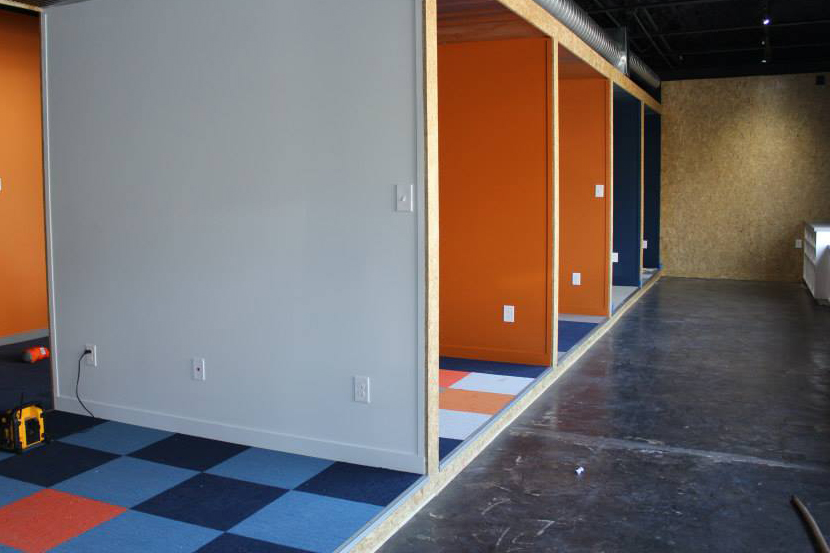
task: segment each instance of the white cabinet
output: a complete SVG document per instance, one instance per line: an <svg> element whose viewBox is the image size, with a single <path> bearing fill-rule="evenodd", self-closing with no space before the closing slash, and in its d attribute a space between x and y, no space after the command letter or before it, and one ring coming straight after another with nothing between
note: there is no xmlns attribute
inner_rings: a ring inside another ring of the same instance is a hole
<svg viewBox="0 0 830 553"><path fill-rule="evenodd" d="M806 223L804 233L803 256L803 278L812 295L817 299L830 300L830 223Z"/></svg>

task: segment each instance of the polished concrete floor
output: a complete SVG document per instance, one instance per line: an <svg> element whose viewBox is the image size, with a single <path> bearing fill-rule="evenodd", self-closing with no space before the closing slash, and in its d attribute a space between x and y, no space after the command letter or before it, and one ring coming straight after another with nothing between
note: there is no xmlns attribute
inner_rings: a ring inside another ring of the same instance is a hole
<svg viewBox="0 0 830 553"><path fill-rule="evenodd" d="M600 341L466 469L384 546L382 552L510 552L597 551L670 552L815 551L805 528L789 502L792 493L802 498L826 533L830 532L830 309L816 306L801 285L664 278ZM580 466L586 470L580 477L574 471Z"/></svg>

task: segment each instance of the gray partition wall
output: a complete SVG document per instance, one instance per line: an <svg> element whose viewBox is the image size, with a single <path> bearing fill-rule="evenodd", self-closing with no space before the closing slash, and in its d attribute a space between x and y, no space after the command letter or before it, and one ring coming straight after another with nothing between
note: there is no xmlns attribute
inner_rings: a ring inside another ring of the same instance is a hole
<svg viewBox="0 0 830 553"><path fill-rule="evenodd" d="M76 366L86 344L97 345L98 367L83 366L80 394L95 416L263 447L416 472L424 470L422 260L422 185L420 177L420 13L414 0L285 1L251 0L244 5L218 0L94 0L49 8L45 12L45 42L50 250L58 409L82 412L75 398ZM396 211L394 186L415 186L415 212ZM370 377L370 404L353 402L354 376ZM205 381L193 380L193 359L205 359Z"/></svg>

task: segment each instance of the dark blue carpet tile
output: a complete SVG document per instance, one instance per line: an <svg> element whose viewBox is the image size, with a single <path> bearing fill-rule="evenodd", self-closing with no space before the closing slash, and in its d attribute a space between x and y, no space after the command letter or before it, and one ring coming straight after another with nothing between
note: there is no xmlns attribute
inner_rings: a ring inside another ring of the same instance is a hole
<svg viewBox="0 0 830 553"><path fill-rule="evenodd" d="M49 338L41 338L33 340L0 346L0 412L19 405L22 392L25 401L38 403L45 409L52 409L52 388L50 366L49 360L45 359L33 364L27 363L22 360L22 352L29 347L49 347Z"/></svg>
<svg viewBox="0 0 830 553"><path fill-rule="evenodd" d="M227 533L225 533L206 545L199 549L196 553L310 553L305 550L290 547Z"/></svg>
<svg viewBox="0 0 830 553"><path fill-rule="evenodd" d="M130 456L150 461L203 472L249 448L244 446L213 440L179 434L176 434L130 454Z"/></svg>
<svg viewBox="0 0 830 553"><path fill-rule="evenodd" d="M58 442L52 442L37 447L20 455L15 455L0 461L0 475L45 487L49 487L108 462L120 456L114 454Z"/></svg>
<svg viewBox="0 0 830 553"><path fill-rule="evenodd" d="M385 507L416 481L421 475L379 468L368 467L342 462L337 462L299 486L295 490Z"/></svg>
<svg viewBox="0 0 830 553"><path fill-rule="evenodd" d="M439 438L439 459L442 460L458 447L462 442L462 440L453 439L449 438Z"/></svg>
<svg viewBox="0 0 830 553"><path fill-rule="evenodd" d="M44 414L44 425L47 435L52 439L59 439L91 428L106 422L106 420L93 418L88 416L59 411L51 411Z"/></svg>
<svg viewBox="0 0 830 553"><path fill-rule="evenodd" d="M571 349L595 328L599 325L592 323L565 321L559 321L558 326L558 351L565 352Z"/></svg>
<svg viewBox="0 0 830 553"><path fill-rule="evenodd" d="M536 378L548 369L548 367L542 366L529 365L465 359L446 357L441 357L439 363L440 369L449 370L474 372L497 375Z"/></svg>
<svg viewBox="0 0 830 553"><path fill-rule="evenodd" d="M133 510L219 530L226 531L286 493L284 489L207 474L199 474L136 506Z"/></svg>

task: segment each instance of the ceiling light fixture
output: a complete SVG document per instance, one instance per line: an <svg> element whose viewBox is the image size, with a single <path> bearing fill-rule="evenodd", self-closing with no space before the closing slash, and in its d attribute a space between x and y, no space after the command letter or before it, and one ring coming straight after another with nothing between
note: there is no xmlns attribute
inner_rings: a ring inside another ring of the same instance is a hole
<svg viewBox="0 0 830 553"><path fill-rule="evenodd" d="M765 26L770 24L770 18L768 17L764 17L762 22Z"/></svg>

